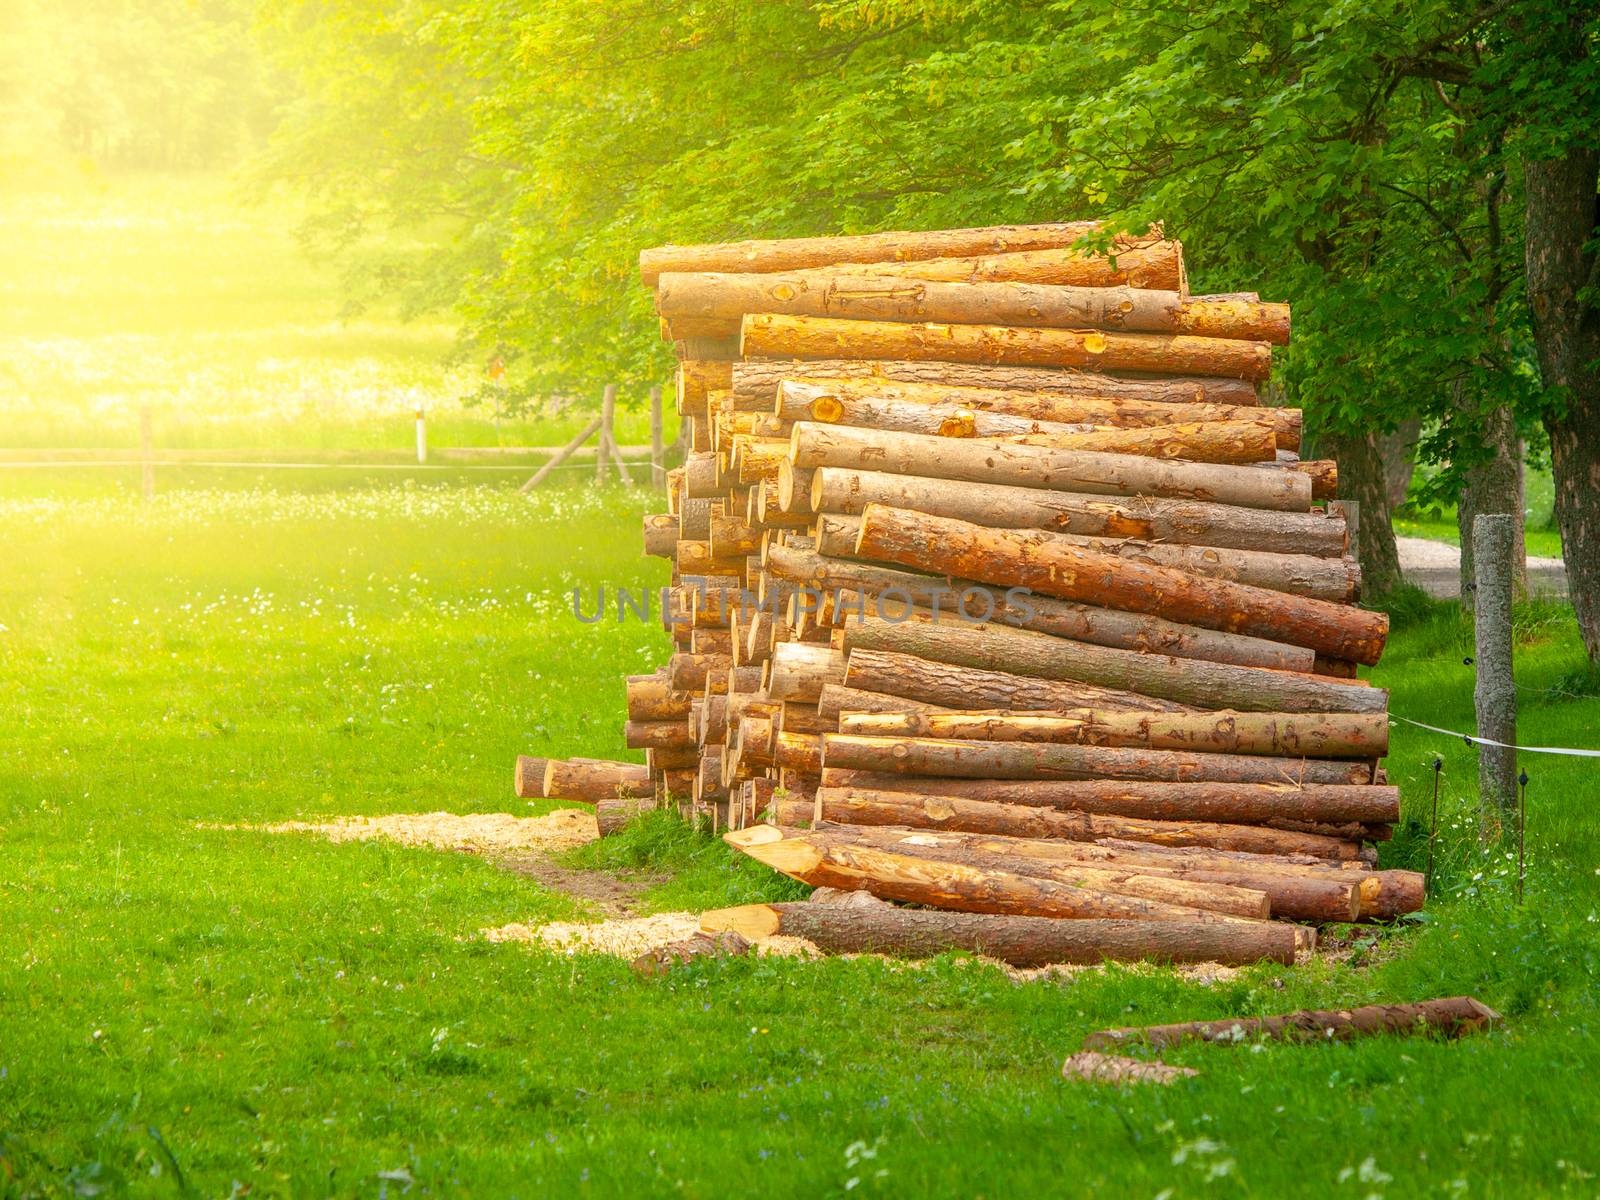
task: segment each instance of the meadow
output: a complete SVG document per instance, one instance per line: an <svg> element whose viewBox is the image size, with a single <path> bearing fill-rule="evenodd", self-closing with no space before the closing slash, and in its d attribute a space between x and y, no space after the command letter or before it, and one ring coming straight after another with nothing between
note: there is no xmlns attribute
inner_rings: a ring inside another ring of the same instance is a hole
<svg viewBox="0 0 1600 1200"><path fill-rule="evenodd" d="M140 500L136 469L0 470L0 1196L942 1195L1590 1196L1600 1189L1593 1079L1600 1066L1600 784L1582 759L1528 755L1527 894L1517 900L1515 853L1477 815L1474 752L1458 740L1397 723L1387 768L1403 789L1404 817L1384 865L1426 864L1435 756L1442 762L1433 893L1420 919L1342 933L1310 964L1196 972L1110 966L1027 980L958 954L914 966L880 959L749 958L695 963L661 980L638 979L621 959L487 940L485 929L600 916L579 897L472 854L238 828L276 821L401 813L544 813L511 793L517 753L638 758L622 746L623 674L654 669L670 648L656 625L573 618L572 588L659 586L665 564L638 555L639 519L659 498L572 478L526 498L488 472L161 468L153 500ZM103 193L103 229L85 221L86 201L6 208L5 230L26 270L7 263L0 360L7 447L128 445L126 398L176 378L160 428L197 446L409 446L409 408L390 430L386 394L421 387L442 410L452 392L448 331L372 316L367 327L339 322L332 277L302 265L251 216L225 234L198 219L232 212L218 191L121 181L175 206L162 233L156 204ZM1169 1088L1115 1090L1061 1080L1059 1064L1087 1032L1110 1025L1270 1012L1469 992L1506 1014L1503 1030L1467 1041L1189 1048L1168 1056L1202 1072ZM644 911L694 911L801 890L664 815L563 856L566 867L624 881ZM1392 604L1396 633L1372 680L1392 689L1395 715L1456 730L1472 728L1471 628L1456 608L1406 592ZM1593 745L1600 703L1568 610L1541 602L1517 611L1522 739L1547 745ZM490 417L461 406L456 444L494 444ZM113 284L126 271L150 290L135 303ZM517 435L560 441L558 420Z"/></svg>

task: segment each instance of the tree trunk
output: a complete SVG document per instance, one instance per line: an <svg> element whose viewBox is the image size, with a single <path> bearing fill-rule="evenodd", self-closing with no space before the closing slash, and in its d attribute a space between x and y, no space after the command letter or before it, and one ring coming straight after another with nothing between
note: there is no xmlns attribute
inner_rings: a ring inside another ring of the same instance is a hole
<svg viewBox="0 0 1600 1200"><path fill-rule="evenodd" d="M845 631L844 648L886 651L959 666L1108 688L1207 710L1231 709L1250 712L1291 712L1384 713L1388 692L1361 682L1254 667L1245 667L1096 646L997 625L941 624L871 618L861 622L854 619Z"/></svg>
<svg viewBox="0 0 1600 1200"><path fill-rule="evenodd" d="M1370 780L1371 766L1346 760L1301 759L1289 760L1274 756L1192 752L1064 743L938 739L832 733L822 736L826 766L924 776L1036 780L1061 779L1139 779L1177 782L1198 780L1290 784L1357 784Z"/></svg>
<svg viewBox="0 0 1600 1200"><path fill-rule="evenodd" d="M847 359L836 358L812 360L745 361L731 364L731 388L735 401L756 411L773 412L779 383L792 380L849 381L1049 393L1086 402L1116 401L1128 404L1168 403L1252 406L1258 403L1253 382L1212 376L1128 378L1067 368L955 363L939 361Z"/></svg>
<svg viewBox="0 0 1600 1200"><path fill-rule="evenodd" d="M649 797L654 793L648 768L642 765L589 759L547 760L543 783L543 795L548 798L582 801L592 803L605 799Z"/></svg>
<svg viewBox="0 0 1600 1200"><path fill-rule="evenodd" d="M1303 714L1224 712L1201 714L1082 710L1060 714L961 712L933 713L841 713L838 732L865 736L1064 743L1151 749L1297 757L1376 759L1388 753L1388 722L1385 714Z"/></svg>
<svg viewBox="0 0 1600 1200"><path fill-rule="evenodd" d="M799 468L838 467L965 481L1104 495L1168 497L1303 513L1311 507L1311 480L1301 473L1258 466L1169 462L1133 455L1012 444L991 439L964 439L859 429L806 422L794 426L789 459Z"/></svg>
<svg viewBox="0 0 1600 1200"><path fill-rule="evenodd" d="M1152 701L1150 697L1081 683L1066 683L924 660L908 654L888 653L859 649L847 656L844 685L852 688L902 697L924 703L957 708L999 708L1013 710L1057 710L1081 707L1137 709L1162 708L1168 711L1192 711L1185 706Z"/></svg>
<svg viewBox="0 0 1600 1200"><path fill-rule="evenodd" d="M752 314L742 320L740 346L743 357L822 359L826 358L905 359L982 364L1085 368L1226 377L1259 381L1271 374L1271 346L1264 342L1178 335L1044 329L986 324L956 325L840 320L834 318Z"/></svg>
<svg viewBox="0 0 1600 1200"><path fill-rule="evenodd" d="M1298 645L1332 657L1370 664L1379 660L1387 632L1386 614L1214 579L1092 552L1026 531L997 531L958 521L872 505L863 514L857 556L1013 587L1024 587L1050 595Z"/></svg>
<svg viewBox="0 0 1600 1200"><path fill-rule="evenodd" d="M1271 428L1276 449L1297 450L1301 438L1301 410L1212 403L1184 403L1089 397L1065 391L1033 392L977 387L956 387L866 379L862 380L785 380L778 385L775 415L787 421L811 421L914 432L941 432L944 423L963 414L972 414L972 436L998 436L1039 431L1072 432L1086 425L1125 429L1224 422L1255 422Z"/></svg>
<svg viewBox="0 0 1600 1200"><path fill-rule="evenodd" d="M1175 623L1156 617L1101 608L1038 595L1008 598L1006 591L965 580L924 576L867 563L827 557L786 547L769 547L765 568L784 578L840 597L847 591L885 599L875 602L880 610L904 595L905 602L937 612L950 611L1083 642L1182 658L1295 671L1310 671L1316 659L1313 651L1263 639Z"/></svg>
<svg viewBox="0 0 1600 1200"><path fill-rule="evenodd" d="M855 235L749 240L737 242L647 248L639 253L640 279L646 287L654 288L663 271L788 271L850 263L878 263L1067 248L1096 231L1096 221L1072 222L923 231L897 231ZM1133 249L1160 243L1159 233L1117 236L1115 247Z"/></svg>
<svg viewBox="0 0 1600 1200"><path fill-rule="evenodd" d="M1293 928L1275 923L1208 924L1189 921L1093 919L1066 921L1039 917L947 912L899 907L857 891L845 902L785 902L709 911L702 916L702 929L736 931L753 941L778 935L803 938L829 954L884 953L907 957L928 957L958 949L994 958L1017 967L1146 960L1175 963L1206 962L1240 965L1263 961L1293 964L1297 939Z"/></svg>
<svg viewBox="0 0 1600 1200"><path fill-rule="evenodd" d="M1600 359L1600 306L1592 296L1600 278L1600 251L1592 244L1600 219L1596 192L1600 166L1600 149L1577 145L1560 158L1526 162L1527 291L1544 386L1560 393L1562 401L1543 421L1550 440L1555 490L1555 512L1561 535L1570 596L1589 660L1600 663L1600 374L1594 367Z"/></svg>
<svg viewBox="0 0 1600 1200"><path fill-rule="evenodd" d="M1092 866L1203 883L1221 883L1265 894L1274 917L1296 920L1348 922L1357 920L1361 912L1359 879L1336 868L1299 866L1268 870L1231 863L1207 867L1188 864L1170 851L1121 848L1114 852L1094 844L972 833L896 828L873 825L829 825L822 826L826 831L847 830L890 851L910 843L922 844L937 854L943 846L961 847L1026 872L1026 864L1041 863ZM835 801L824 793L823 809L848 812L850 801Z"/></svg>
<svg viewBox="0 0 1600 1200"><path fill-rule="evenodd" d="M723 839L749 856L782 873L810 885L869 892L878 897L950 910L1070 918L1114 918L1238 922L1243 918L997 869L984 869L882 851L817 834L785 833L768 826L729 833Z"/></svg>
<svg viewBox="0 0 1600 1200"><path fill-rule="evenodd" d="M1136 1044L1158 1050L1192 1040L1227 1043L1249 1042L1262 1037L1273 1040L1330 1042L1375 1035L1428 1033L1456 1037L1498 1026L1502 1016L1472 997L1460 996L1405 1004L1367 1006L1344 1010L1302 1010L1284 1015L1255 1018L1240 1018L1104 1030L1086 1036L1083 1048L1106 1051Z"/></svg>
<svg viewBox="0 0 1600 1200"><path fill-rule="evenodd" d="M1515 415L1509 407L1501 406L1490 411L1481 427L1490 458L1468 469L1458 497L1457 512L1460 558L1461 604L1468 612L1475 608L1474 569L1473 522L1478 515L1504 514L1512 517L1514 540L1510 565L1513 572L1514 591L1526 591L1525 498L1523 479L1523 443L1516 430Z"/></svg>
<svg viewBox="0 0 1600 1200"><path fill-rule="evenodd" d="M1379 435L1379 452L1383 461L1386 495L1391 513L1405 502L1414 473L1416 446L1421 433L1421 418L1411 417L1401 422L1395 430Z"/></svg>
<svg viewBox="0 0 1600 1200"><path fill-rule="evenodd" d="M1359 503L1358 543L1357 556L1362 572L1364 589L1368 598L1381 598L1403 582L1387 496L1383 459L1379 443L1380 435L1369 432L1360 434L1331 436L1327 438L1339 464L1338 497Z"/></svg>
<svg viewBox="0 0 1600 1200"><path fill-rule="evenodd" d="M1305 513L1272 512L1249 507L1147 497L1125 499L995 484L978 489L954 480L822 466L812 473L811 502L812 511L859 515L871 502L1000 528L1035 529L1092 537L1131 539L1175 545L1197 545L1265 553L1340 558L1346 545L1346 521L1321 509Z"/></svg>
<svg viewBox="0 0 1600 1200"><path fill-rule="evenodd" d="M883 792L914 793L921 796L966 798L1006 805L1027 806L1156 820L1194 820L1236 824L1261 824L1284 819L1323 823L1385 824L1399 820L1399 789L1391 785L1314 785L1202 782L1169 782L1092 779L1077 781L1029 781L928 777L828 768L822 773L823 793L836 800L848 794L873 798Z"/></svg>

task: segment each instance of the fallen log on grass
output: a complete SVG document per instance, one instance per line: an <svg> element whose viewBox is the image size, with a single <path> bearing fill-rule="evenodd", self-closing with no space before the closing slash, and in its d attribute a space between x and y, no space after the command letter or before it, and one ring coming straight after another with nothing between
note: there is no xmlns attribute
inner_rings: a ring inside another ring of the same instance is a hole
<svg viewBox="0 0 1600 1200"><path fill-rule="evenodd" d="M1239 1018L1103 1030L1086 1036L1084 1049L1109 1050L1134 1044L1160 1049L1193 1040L1231 1044L1261 1039L1322 1042L1380 1035L1431 1034L1454 1038L1496 1027L1504 1020L1499 1013L1471 996L1460 996L1410 1003L1365 1006L1341 1010L1302 1010L1282 1015L1253 1018Z"/></svg>
<svg viewBox="0 0 1600 1200"><path fill-rule="evenodd" d="M881 953L914 958L955 951L981 954L1019 967L1143 960L1171 963L1212 962L1234 965L1263 961L1293 964L1296 940L1293 928L1277 923L1208 924L1192 921L1097 919L1067 920L902 908L861 892L852 892L847 900L831 903L812 901L759 904L709 911L702 916L701 927L708 932L732 930L754 941L781 935L804 938L828 954Z"/></svg>
<svg viewBox="0 0 1600 1200"><path fill-rule="evenodd" d="M619 798L652 796L653 788L648 767L644 765L600 760L583 759L561 760L547 760L543 782L543 794L545 798L583 801L591 803Z"/></svg>

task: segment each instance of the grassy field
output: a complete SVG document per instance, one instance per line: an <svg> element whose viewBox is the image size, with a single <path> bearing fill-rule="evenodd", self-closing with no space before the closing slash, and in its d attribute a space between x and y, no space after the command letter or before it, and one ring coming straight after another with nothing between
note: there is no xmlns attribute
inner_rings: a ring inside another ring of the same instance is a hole
<svg viewBox="0 0 1600 1200"><path fill-rule="evenodd" d="M338 274L307 261L293 235L297 213L282 201L260 207L244 206L226 178L159 177L94 179L67 193L0 192L0 407L0 448L136 447L141 406L150 405L158 448L408 449L414 445L413 409L425 407L432 446L560 445L572 437L590 414L579 407L554 405L534 417L494 419L493 407L462 403L484 383L482 361L448 366L453 331L437 321L402 322L381 309L342 320ZM620 396L617 433L623 445L649 442L645 396Z"/></svg>
<svg viewBox="0 0 1600 1200"><path fill-rule="evenodd" d="M529 502L485 486L396 486L328 473L177 480L148 507L110 479L37 473L0 479L0 897L0 1195L817 1194L1484 1196L1596 1193L1593 1078L1600 1066L1599 785L1580 760L1529 756L1529 897L1514 903L1507 856L1478 851L1470 750L1401 725L1389 766L1404 788L1406 823L1385 861L1422 865L1433 753L1444 757L1438 892L1423 921L1375 932L1341 960L1246 970L1209 983L1154 969L1118 968L1023 984L957 956L914 969L882 961L745 960L691 967L662 982L639 981L622 961L482 941L485 927L586 915L579 902L468 855L213 828L217 824L412 810L539 812L509 793L516 752L620 755L621 675L662 661L665 635L640 623L581 625L570 616L567 588L659 583L660 567L634 551L642 494L558 489ZM1172 1057L1204 1072L1171 1088L1117 1092L1060 1080L1059 1059L1096 1027L1471 991L1509 1016L1505 1032L1465 1042L1187 1050ZM655 828L573 856L578 863L670 873L645 899L652 908L692 908L793 891L711 841ZM1394 712L1460 730L1472 724L1466 631L1453 610L1414 600L1375 679L1394 688ZM1520 622L1524 737L1543 744L1592 744L1600 713L1568 616L1535 607Z"/></svg>

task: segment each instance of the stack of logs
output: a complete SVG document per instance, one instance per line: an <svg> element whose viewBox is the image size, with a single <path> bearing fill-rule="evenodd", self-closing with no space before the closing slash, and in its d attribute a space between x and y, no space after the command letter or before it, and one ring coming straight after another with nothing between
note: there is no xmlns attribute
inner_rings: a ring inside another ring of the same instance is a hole
<svg viewBox="0 0 1600 1200"><path fill-rule="evenodd" d="M1421 907L1421 876L1378 868L1370 843L1388 838L1400 801L1377 763L1387 748L1387 693L1355 678L1384 648L1386 616L1356 606L1360 585L1332 463L1300 460L1301 412L1258 405L1258 391L1289 332L1289 308L1248 294L1189 296L1180 245L1160 232L1112 239L1105 254L1080 248L1092 224L1064 224L655 248L640 261L680 360L676 394L691 452L669 479L669 512L645 518L645 549L674 563L663 614L675 651L660 672L628 680L626 741L647 765L523 761L521 793L597 801L603 830L669 799L750 855L804 882L947 912L868 903L757 906L707 915L707 928L804 934L832 949L989 948L1018 962L1053 944L1062 955L1289 960L1318 923L1385 918Z"/></svg>

